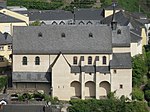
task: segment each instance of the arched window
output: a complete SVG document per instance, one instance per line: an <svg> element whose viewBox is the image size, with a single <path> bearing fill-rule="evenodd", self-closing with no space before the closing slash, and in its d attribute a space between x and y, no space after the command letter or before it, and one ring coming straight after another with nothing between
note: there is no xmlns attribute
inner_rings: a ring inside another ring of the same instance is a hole
<svg viewBox="0 0 150 112"><path fill-rule="evenodd" d="M37 57L35 57L35 65L40 65L40 59L37 55Z"/></svg>
<svg viewBox="0 0 150 112"><path fill-rule="evenodd" d="M90 55L88 58L88 64L92 64L92 57Z"/></svg>
<svg viewBox="0 0 150 112"><path fill-rule="evenodd" d="M150 37L150 31L148 34L148 37Z"/></svg>
<svg viewBox="0 0 150 112"><path fill-rule="evenodd" d="M27 57L25 55L22 60L22 64L25 65L27 65Z"/></svg>
<svg viewBox="0 0 150 112"><path fill-rule="evenodd" d="M103 56L103 64L106 64L106 56Z"/></svg>
<svg viewBox="0 0 150 112"><path fill-rule="evenodd" d="M73 58L73 64L77 64L77 57L75 55Z"/></svg>
<svg viewBox="0 0 150 112"><path fill-rule="evenodd" d="M121 34L121 30L119 28L117 31L117 34Z"/></svg>

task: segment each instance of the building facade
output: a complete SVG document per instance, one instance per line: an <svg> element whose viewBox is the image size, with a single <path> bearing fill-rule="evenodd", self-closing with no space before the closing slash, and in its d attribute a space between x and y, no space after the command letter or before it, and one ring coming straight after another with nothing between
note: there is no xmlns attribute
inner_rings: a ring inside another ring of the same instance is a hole
<svg viewBox="0 0 150 112"><path fill-rule="evenodd" d="M44 92L53 96L57 96L61 100L69 100L72 98L82 98L80 99L94 98L98 99L105 98L109 92L115 92L117 97L125 96L131 98L132 86L132 71L131 62L130 43L131 43L129 27L123 26L117 26L117 22L113 21L112 23L112 27L103 25L73 25L53 26L53 25L21 27L14 27L13 48L13 71L12 76L13 86L14 90L19 91L27 91L31 89L34 90L43 90Z"/></svg>

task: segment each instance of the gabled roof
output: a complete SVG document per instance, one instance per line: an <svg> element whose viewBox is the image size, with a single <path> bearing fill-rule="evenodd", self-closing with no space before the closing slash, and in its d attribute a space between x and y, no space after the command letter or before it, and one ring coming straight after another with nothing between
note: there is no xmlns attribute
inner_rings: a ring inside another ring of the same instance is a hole
<svg viewBox="0 0 150 112"><path fill-rule="evenodd" d="M43 26L38 26L18 27L14 27L13 47L13 53L52 53L57 54L61 52L64 53L111 53L112 51L112 39L111 28L108 26L91 25L89 26L70 25L56 26L50 25L47 25ZM88 36L91 32L92 37ZM40 35L40 36L37 35L41 34Z"/></svg>
<svg viewBox="0 0 150 112"><path fill-rule="evenodd" d="M75 13L74 11L75 15L75 19L78 20L102 20L103 18L102 14L103 16L103 10L101 9L75 9Z"/></svg>
<svg viewBox="0 0 150 112"><path fill-rule="evenodd" d="M112 43L114 47L129 47L131 42L130 31L129 27L125 26L119 26L118 25L117 30L112 31ZM118 34L119 31L120 34Z"/></svg>
<svg viewBox="0 0 150 112"><path fill-rule="evenodd" d="M122 68L127 69L131 69L132 67L131 58L131 54L129 53L114 53L111 61L110 62L110 68L113 69L117 68L120 69Z"/></svg>
<svg viewBox="0 0 150 112"><path fill-rule="evenodd" d="M66 20L73 19L73 15L71 11L57 10L43 10L37 11L33 10L35 11L28 11L28 14L30 21L43 20Z"/></svg>
<svg viewBox="0 0 150 112"><path fill-rule="evenodd" d="M0 31L0 45L12 44L12 38L10 34L6 33L2 34Z"/></svg>
<svg viewBox="0 0 150 112"><path fill-rule="evenodd" d="M115 13L115 18L118 24L122 26L127 26L129 22L129 19L123 11L120 11ZM101 21L102 24L106 24L110 25L110 24L112 20L113 15L111 15L105 18Z"/></svg>
<svg viewBox="0 0 150 112"><path fill-rule="evenodd" d="M6 15L2 13L0 13L0 23L4 23L15 22L24 22L22 20L12 17L8 15Z"/></svg>

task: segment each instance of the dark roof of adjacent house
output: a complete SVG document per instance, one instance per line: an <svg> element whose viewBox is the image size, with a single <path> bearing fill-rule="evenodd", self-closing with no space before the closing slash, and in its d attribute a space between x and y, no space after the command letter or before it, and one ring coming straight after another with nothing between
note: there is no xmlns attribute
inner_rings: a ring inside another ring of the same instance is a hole
<svg viewBox="0 0 150 112"><path fill-rule="evenodd" d="M106 10L113 10L114 7L113 6L114 3L112 3L112 4L104 8ZM115 4L115 10L123 10L122 7L119 7L121 6L116 3Z"/></svg>
<svg viewBox="0 0 150 112"><path fill-rule="evenodd" d="M57 10L34 10L32 11L28 11L29 20L32 21L33 21L40 20L38 21L45 20L68 20L73 18L73 15L71 11Z"/></svg>
<svg viewBox="0 0 150 112"><path fill-rule="evenodd" d="M110 68L113 68L111 69L116 68L124 68L129 69L127 68L132 68L131 58L131 54L129 53L114 53L112 57L112 60L110 62Z"/></svg>
<svg viewBox="0 0 150 112"><path fill-rule="evenodd" d="M75 12L75 20L102 20L104 18L103 15L103 10L101 9L75 9L74 14Z"/></svg>
<svg viewBox="0 0 150 112"><path fill-rule="evenodd" d="M4 105L3 108L2 112L43 112L43 109L44 105L30 105L20 104L14 105L16 104L12 105L14 104L10 105Z"/></svg>
<svg viewBox="0 0 150 112"><path fill-rule="evenodd" d="M147 17L144 13L138 12L135 12L131 13L131 16L136 19L146 19Z"/></svg>
<svg viewBox="0 0 150 112"><path fill-rule="evenodd" d="M6 33L6 32L2 34L0 31L0 45L12 44L12 36L10 34Z"/></svg>
<svg viewBox="0 0 150 112"><path fill-rule="evenodd" d="M129 19L127 15L126 16L125 12L121 11L115 13L115 18L118 24L122 26L127 26L129 23ZM113 15L111 15L105 18L101 21L102 24L106 24L110 25L110 24L112 20Z"/></svg>
<svg viewBox="0 0 150 112"><path fill-rule="evenodd" d="M150 22L150 20L148 19L136 19L136 20L144 25L145 24L149 24Z"/></svg>
<svg viewBox="0 0 150 112"><path fill-rule="evenodd" d="M72 25L68 25L58 26L47 25L43 26L38 26L18 27L14 27L13 47L13 53L44 53L53 54L51 53L57 54L61 52L64 53L111 53L112 51L112 37L111 28L108 26L91 25L87 26Z"/></svg>
<svg viewBox="0 0 150 112"><path fill-rule="evenodd" d="M112 31L112 43L114 47L129 47L131 42L130 31L129 27L125 26L119 26L118 25L117 30Z"/></svg>
<svg viewBox="0 0 150 112"><path fill-rule="evenodd" d="M142 37L139 35L131 31L130 30L131 43L136 43L142 40Z"/></svg>
<svg viewBox="0 0 150 112"><path fill-rule="evenodd" d="M30 104L11 104L3 105L2 110L1 108L0 112L60 112L61 110L61 109L60 105L51 105L51 106L43 104L32 104L28 103Z"/></svg>
<svg viewBox="0 0 150 112"><path fill-rule="evenodd" d="M7 6L7 5L6 1L0 1L0 10L2 8L6 8Z"/></svg>
<svg viewBox="0 0 150 112"><path fill-rule="evenodd" d="M4 23L15 22L24 22L22 20L12 17L8 15L6 15L2 13L0 13L0 23Z"/></svg>

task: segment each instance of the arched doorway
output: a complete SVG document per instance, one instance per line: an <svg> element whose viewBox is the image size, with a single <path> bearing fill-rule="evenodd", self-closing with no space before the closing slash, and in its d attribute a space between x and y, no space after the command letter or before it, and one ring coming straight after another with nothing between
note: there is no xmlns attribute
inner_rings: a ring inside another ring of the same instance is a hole
<svg viewBox="0 0 150 112"><path fill-rule="evenodd" d="M81 83L77 81L73 81L70 85L71 87L71 91L72 97L79 97L80 99L81 95Z"/></svg>
<svg viewBox="0 0 150 112"><path fill-rule="evenodd" d="M85 83L85 97L88 98L95 98L95 90L96 92L95 87L95 83L91 81L89 81Z"/></svg>
<svg viewBox="0 0 150 112"><path fill-rule="evenodd" d="M111 89L110 88L110 83L106 81L102 81L99 85L100 98L104 97L108 97L107 96Z"/></svg>

